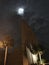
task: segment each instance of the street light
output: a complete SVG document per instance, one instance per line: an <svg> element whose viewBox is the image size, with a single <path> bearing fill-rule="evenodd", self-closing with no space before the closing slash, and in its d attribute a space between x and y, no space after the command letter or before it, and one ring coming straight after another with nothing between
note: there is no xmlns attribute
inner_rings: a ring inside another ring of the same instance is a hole
<svg viewBox="0 0 49 65"><path fill-rule="evenodd" d="M8 47L12 48L14 43L14 39L10 36L6 35L8 36L5 36L5 38L3 42L5 47L5 56L4 61L4 65L6 65L7 56L8 48Z"/></svg>
<svg viewBox="0 0 49 65"><path fill-rule="evenodd" d="M4 44L3 41L0 41L0 48L4 48L5 48L5 53L4 64L5 65L6 65L5 62L6 63L7 51L7 46L6 49Z"/></svg>
<svg viewBox="0 0 49 65"><path fill-rule="evenodd" d="M7 56L8 48L9 46L11 49L14 43L14 40L9 36L5 36L5 38L1 41L0 42L0 48L5 48L5 54L4 61L4 65L6 65Z"/></svg>
<svg viewBox="0 0 49 65"><path fill-rule="evenodd" d="M3 48L4 46L2 41L0 41L0 48Z"/></svg>

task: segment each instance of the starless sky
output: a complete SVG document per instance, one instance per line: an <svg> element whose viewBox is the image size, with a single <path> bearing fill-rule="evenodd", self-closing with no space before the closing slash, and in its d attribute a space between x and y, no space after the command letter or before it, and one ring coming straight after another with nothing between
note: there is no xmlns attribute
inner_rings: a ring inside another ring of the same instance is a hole
<svg viewBox="0 0 49 65"><path fill-rule="evenodd" d="M19 30L18 30L18 25L17 24L19 23L15 21L16 20L16 18L13 18L13 21L11 15L17 14L16 10L17 11L17 9L18 7L24 7L25 8L25 14L24 15L25 15L24 17L26 16L26 19L28 19L29 16L29 24L32 24L34 22L30 21L30 20L32 17L36 17L37 18L37 17L43 17L44 19L47 19L49 21L49 0L0 0L0 40L3 37L4 34L11 34L16 40L19 40L19 35L18 35ZM46 37L44 37L45 35L43 34L42 35L40 34L39 36L42 36L40 38L42 42L44 40L44 42L47 42L45 43L46 49L47 47L49 48L49 41L48 40L49 40L49 34L48 35L46 35ZM48 29L49 29L49 27L46 27L46 30L45 31L49 31ZM42 32L45 32L43 31L44 29L41 29L42 30ZM49 25L48 22L45 23ZM16 36L13 34L16 33ZM46 25L44 24L44 25ZM36 29L37 30L37 28ZM44 39L42 40L42 39ZM45 41L45 40L47 40ZM39 32L38 33L39 33ZM12 33L12 34L11 33ZM47 34L47 33L46 33ZM18 35L18 36L17 36ZM18 38L17 37L18 37ZM47 39L48 39L48 40ZM16 44L17 45L17 44ZM47 45L47 46L46 45Z"/></svg>

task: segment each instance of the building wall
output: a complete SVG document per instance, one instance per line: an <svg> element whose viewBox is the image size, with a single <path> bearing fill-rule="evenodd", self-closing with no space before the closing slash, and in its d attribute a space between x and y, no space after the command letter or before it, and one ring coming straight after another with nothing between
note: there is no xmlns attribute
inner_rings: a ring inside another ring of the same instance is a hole
<svg viewBox="0 0 49 65"><path fill-rule="evenodd" d="M27 21L22 21L21 24L21 38L23 50L24 50L24 48L26 44L25 42L29 40L31 42L33 42L33 46L34 45L38 44L38 41L35 34L30 27L26 22Z"/></svg>
<svg viewBox="0 0 49 65"><path fill-rule="evenodd" d="M30 40L28 41L33 42L33 46L34 45L38 44L38 41L35 34L30 27L26 22L25 20L22 20L21 25L21 39L22 45L23 57L23 65L28 65L28 60L24 55L26 43L26 41Z"/></svg>
<svg viewBox="0 0 49 65"><path fill-rule="evenodd" d="M17 48L16 46L13 51L10 53L8 53L7 60L7 61L6 65L25 65L23 64L28 65L28 61L26 57L24 55L25 46L26 46L25 42L28 40L30 40L31 43L33 40L33 44L35 44L35 46L38 42L36 36L32 31L32 30L28 25L26 22L27 21L22 20L18 20L20 21L18 25L19 25L18 28L19 26L18 30L19 28L19 33L20 39L19 40L20 44L18 43L19 44Z"/></svg>
<svg viewBox="0 0 49 65"><path fill-rule="evenodd" d="M15 42L14 49L12 53L8 53L7 61L7 65L23 65L23 57L22 53L21 40L21 36L20 29L21 31L20 26L20 22L21 22L20 18L16 16L17 17L14 16L13 24L16 26L14 26L15 28L13 32L16 31L16 33L12 34L15 40ZM14 23L15 20L15 25ZM16 22L17 22L17 23L16 24Z"/></svg>
<svg viewBox="0 0 49 65"><path fill-rule="evenodd" d="M21 48L15 48L13 52L12 53L8 53L7 61L7 65L23 65L23 60Z"/></svg>

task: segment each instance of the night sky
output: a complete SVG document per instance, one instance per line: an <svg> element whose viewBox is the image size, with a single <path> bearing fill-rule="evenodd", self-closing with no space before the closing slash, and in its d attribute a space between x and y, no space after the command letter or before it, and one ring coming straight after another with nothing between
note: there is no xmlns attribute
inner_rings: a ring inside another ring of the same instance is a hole
<svg viewBox="0 0 49 65"><path fill-rule="evenodd" d="M22 18L26 19L28 24L31 26L33 33L34 31L38 39L45 48L49 50L49 0L0 0L0 39L2 39L3 35L8 34L9 34L15 39L17 43L16 46L18 45L20 39L19 26L18 28L19 22L15 20L17 19L15 18L16 16L14 15L17 15L17 8L20 7L24 7L25 8L25 12Z"/></svg>

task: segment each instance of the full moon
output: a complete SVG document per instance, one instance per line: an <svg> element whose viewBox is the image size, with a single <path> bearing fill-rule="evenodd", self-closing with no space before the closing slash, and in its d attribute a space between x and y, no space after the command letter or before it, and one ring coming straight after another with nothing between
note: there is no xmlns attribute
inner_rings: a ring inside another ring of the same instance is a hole
<svg viewBox="0 0 49 65"><path fill-rule="evenodd" d="M24 13L24 8L18 8L17 12L19 15L23 15Z"/></svg>

